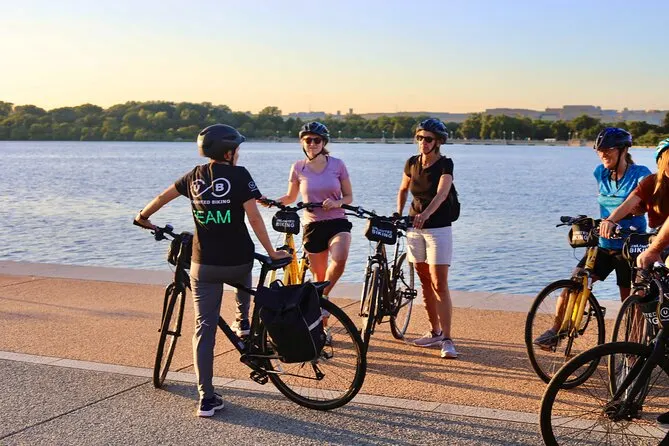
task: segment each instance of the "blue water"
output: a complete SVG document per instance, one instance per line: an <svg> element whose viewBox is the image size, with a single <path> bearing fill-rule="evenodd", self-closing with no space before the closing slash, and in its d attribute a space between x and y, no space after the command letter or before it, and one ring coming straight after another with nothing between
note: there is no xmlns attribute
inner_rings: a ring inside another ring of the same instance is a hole
<svg viewBox="0 0 669 446"><path fill-rule="evenodd" d="M145 231L131 225L132 218L148 201L195 165L202 162L193 143L89 142L0 142L0 224L0 255L3 260L157 269L168 268L164 259L167 243L157 245ZM449 280L451 288L460 290L534 294L551 281L567 277L584 251L571 249L566 240L567 228L554 228L560 215L597 214L596 185L591 172L599 161L592 149L582 147L501 146L448 145L445 151L455 162L454 176L462 205L461 217L454 225L454 258ZM354 204L392 214L405 160L416 151L412 144L334 144L329 147L334 155L344 160L350 172L354 194ZM247 167L264 195L275 198L285 193L290 164L301 157L299 145L286 143L244 143L238 162ZM354 226L351 253L343 281L360 282L370 245L363 236L364 221L352 219ZM151 219L156 224L170 223L179 230L194 230L187 199L179 197ZM599 298L617 298L615 279L611 277L594 288ZM651 150L632 150L635 161L655 169ZM269 227L272 211L262 209ZM271 232L278 245L282 236Z"/></svg>

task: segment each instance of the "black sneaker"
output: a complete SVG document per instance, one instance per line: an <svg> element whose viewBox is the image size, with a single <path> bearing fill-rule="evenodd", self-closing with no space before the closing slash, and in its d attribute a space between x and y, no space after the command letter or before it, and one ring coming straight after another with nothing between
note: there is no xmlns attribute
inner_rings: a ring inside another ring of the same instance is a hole
<svg viewBox="0 0 669 446"><path fill-rule="evenodd" d="M242 338L248 336L250 333L250 324L248 319L243 319L234 322L232 326L232 330L236 333L238 337Z"/></svg>
<svg viewBox="0 0 669 446"><path fill-rule="evenodd" d="M224 409L224 403L222 397L218 394L215 393L213 397L200 400L198 408L196 415L200 417L210 417L214 415L216 410Z"/></svg>

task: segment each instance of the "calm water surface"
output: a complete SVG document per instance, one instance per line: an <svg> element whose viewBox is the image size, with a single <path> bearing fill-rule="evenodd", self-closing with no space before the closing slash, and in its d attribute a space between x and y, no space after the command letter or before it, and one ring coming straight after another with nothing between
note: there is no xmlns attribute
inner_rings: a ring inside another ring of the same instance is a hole
<svg viewBox="0 0 669 446"><path fill-rule="evenodd" d="M195 143L21 142L0 142L0 220L4 229L0 234L0 259L9 260L165 270L166 243L158 244L145 232L131 224L132 217L152 198L203 159L198 157ZM584 251L571 249L566 242L567 228L554 228L560 215L597 214L596 184L591 172L599 161L591 148L524 146L470 146L448 145L444 150L455 162L454 176L462 205L461 217L454 225L454 258L449 281L452 289L463 290L534 294L551 281L567 277ZM394 211L396 194L405 160L416 151L412 144L331 144L332 154L344 160L351 175L355 204L389 214ZM285 193L290 165L302 155L298 145L285 143L244 143L239 163L248 168L263 194L275 198ZM364 220L351 219L354 225L351 253L343 281L361 282L364 263L371 249L363 234ZM182 197L172 202L151 219L156 224L170 223L178 230L194 230L188 200ZM618 298L613 277L605 283L596 285L598 298ZM631 150L636 162L648 166L655 172L652 150ZM273 212L262 208L268 226ZM279 244L281 236L271 231L271 237Z"/></svg>

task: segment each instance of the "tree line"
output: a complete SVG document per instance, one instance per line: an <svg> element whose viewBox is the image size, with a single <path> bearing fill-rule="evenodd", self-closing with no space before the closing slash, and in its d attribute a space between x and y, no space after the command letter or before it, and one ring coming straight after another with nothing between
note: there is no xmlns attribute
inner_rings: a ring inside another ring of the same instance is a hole
<svg viewBox="0 0 669 446"><path fill-rule="evenodd" d="M248 138L258 140L296 138L303 121L298 118L283 119L281 110L270 105L254 115L248 112L233 111L227 106L208 103L170 102L129 102L114 105L106 109L90 104L46 110L33 105L18 105L0 101L0 140L62 140L103 141L193 141L202 128L215 123L225 123L235 127ZM602 128L611 125L628 129L638 145L654 145L664 137L669 137L669 112L660 126L641 121L604 123L597 119L584 115L570 121L546 121L520 117L474 113L461 123L446 122L451 138L480 139L529 139L541 140L552 138L559 140L577 139L593 140ZM340 117L329 115L322 120L330 130L332 138L411 138L417 123L429 116L382 116L375 119L366 119L359 115L351 114Z"/></svg>

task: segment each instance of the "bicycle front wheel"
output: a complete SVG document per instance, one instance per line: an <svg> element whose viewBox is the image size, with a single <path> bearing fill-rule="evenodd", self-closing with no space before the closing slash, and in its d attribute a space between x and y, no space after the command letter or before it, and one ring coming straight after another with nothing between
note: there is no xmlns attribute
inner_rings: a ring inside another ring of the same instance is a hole
<svg viewBox="0 0 669 446"><path fill-rule="evenodd" d="M647 392L642 392L633 399L630 394L631 385L614 401L610 385L609 363L640 364L633 371L639 374L641 361L646 361L652 351L650 347L635 343L619 342L600 345L577 356L566 364L553 378L547 387L542 399L540 418L541 433L546 445L580 445L584 444L627 445L653 445L664 444L666 429L659 426L655 419L669 409L669 376L667 370L666 358L653 369L647 380ZM597 369L577 386L570 389L565 388L565 383L582 374L584 369L589 369L594 363Z"/></svg>
<svg viewBox="0 0 669 446"><path fill-rule="evenodd" d="M414 279L414 265L406 260L406 253L403 253L399 258L396 264L394 272L395 278L394 280L395 288L393 292L394 301L392 303L390 322L391 332L396 339L403 339L409 325L413 304L416 294Z"/></svg>
<svg viewBox="0 0 669 446"><path fill-rule="evenodd" d="M361 333L363 344L367 349L376 320L377 304L382 285L382 277L380 268L378 264L373 264L370 273L367 278L361 298L361 302L360 315L362 324Z"/></svg>
<svg viewBox="0 0 669 446"><path fill-rule="evenodd" d="M267 368L269 378L279 391L290 400L307 408L319 410L330 410L344 405L356 395L362 387L366 373L366 360L365 351L362 341L354 324L344 311L329 301L321 300L321 307L329 312L328 327L331 331L332 339L331 345L324 347L319 357L315 360L302 363L285 363L275 359L268 360ZM267 331L263 330L263 350L266 354L272 351L271 343L268 339Z"/></svg>
<svg viewBox="0 0 669 446"><path fill-rule="evenodd" d="M564 314L568 299L576 299L582 291L582 285L572 280L560 280L549 285L540 292L535 299L527 316L525 330L525 341L529 359L533 368L538 376L547 384L562 365L576 355L605 341L605 325L603 313L594 295L591 294L586 304L580 326L577 330L567 330L556 334L543 342L539 342L539 338L565 317L570 317ZM572 380L568 381L566 385L576 385L578 380L588 376L581 377L574 376Z"/></svg>
<svg viewBox="0 0 669 446"><path fill-rule="evenodd" d="M166 290L166 294L167 304L164 312L156 354L153 372L153 384L155 388L160 388L162 385L168 372L178 339L180 335L185 303L185 290L178 290L173 283Z"/></svg>

